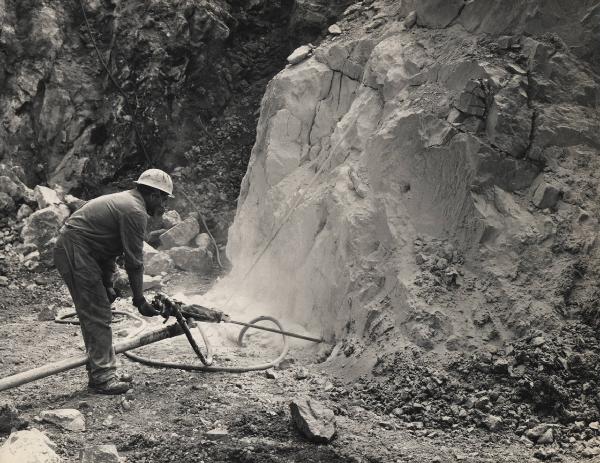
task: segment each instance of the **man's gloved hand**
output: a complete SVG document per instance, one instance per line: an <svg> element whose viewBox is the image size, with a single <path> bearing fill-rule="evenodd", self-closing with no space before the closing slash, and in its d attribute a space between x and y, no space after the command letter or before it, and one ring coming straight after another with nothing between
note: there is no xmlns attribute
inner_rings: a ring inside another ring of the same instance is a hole
<svg viewBox="0 0 600 463"><path fill-rule="evenodd" d="M108 299L111 304L117 299L118 295L114 288L112 287L106 287L106 291L108 298Z"/></svg>
<svg viewBox="0 0 600 463"><path fill-rule="evenodd" d="M160 315L160 311L156 310L142 295L141 297L133 299L133 305L138 308L139 313L144 316L150 317L153 316Z"/></svg>

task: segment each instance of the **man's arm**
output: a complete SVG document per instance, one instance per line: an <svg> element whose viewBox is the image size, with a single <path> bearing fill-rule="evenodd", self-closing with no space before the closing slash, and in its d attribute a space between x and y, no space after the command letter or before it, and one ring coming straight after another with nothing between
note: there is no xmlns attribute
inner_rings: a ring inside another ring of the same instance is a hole
<svg viewBox="0 0 600 463"><path fill-rule="evenodd" d="M124 255L125 268L128 276L133 295L133 301L143 298L143 240L145 235L147 223L147 216L143 213L136 211L122 216L121 221L121 238Z"/></svg>
<svg viewBox="0 0 600 463"><path fill-rule="evenodd" d="M104 261L100 263L102 274L102 278L103 284L106 288L113 287L114 280L114 276L117 268L116 261L116 256L115 258L111 258Z"/></svg>
<svg viewBox="0 0 600 463"><path fill-rule="evenodd" d="M102 275L102 280L110 303L114 302L118 296L113 286L114 284L114 277L117 268L116 263L116 257L105 260L99 263L101 269Z"/></svg>
<svg viewBox="0 0 600 463"><path fill-rule="evenodd" d="M143 245L146 232L147 222L147 214L136 211L129 214L123 215L121 219L121 238L123 247L125 266L133 296L132 302L138 309L142 315L149 316L160 314L145 299L143 295Z"/></svg>

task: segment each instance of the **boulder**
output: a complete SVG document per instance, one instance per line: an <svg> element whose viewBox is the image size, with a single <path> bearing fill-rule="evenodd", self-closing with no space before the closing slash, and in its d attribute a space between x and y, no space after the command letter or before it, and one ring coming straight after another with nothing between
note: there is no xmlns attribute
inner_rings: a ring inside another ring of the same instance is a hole
<svg viewBox="0 0 600 463"><path fill-rule="evenodd" d="M182 222L182 220L178 212L174 210L170 210L165 212L162 216L162 221L163 225L167 230L172 228Z"/></svg>
<svg viewBox="0 0 600 463"><path fill-rule="evenodd" d="M19 188L17 184L7 176L0 176L0 192L8 194L12 199L16 200L20 199L19 194Z"/></svg>
<svg viewBox="0 0 600 463"><path fill-rule="evenodd" d="M542 182L536 189L533 196L533 202L535 206L541 209L552 208L554 207L560 198L561 190L555 186L545 182Z"/></svg>
<svg viewBox="0 0 600 463"><path fill-rule="evenodd" d="M150 245L146 242L144 242L143 245L143 259L145 263L148 260L152 257L158 254L161 251L159 251Z"/></svg>
<svg viewBox="0 0 600 463"><path fill-rule="evenodd" d="M206 439L213 440L221 440L227 437L228 437L229 433L227 429L225 428L216 428L206 432L204 435Z"/></svg>
<svg viewBox="0 0 600 463"><path fill-rule="evenodd" d="M292 65L302 62L310 56L312 52L312 48L307 45L303 45L294 50L287 58L288 63Z"/></svg>
<svg viewBox="0 0 600 463"><path fill-rule="evenodd" d="M332 24L334 25L329 26L328 31L330 34L335 35L340 35L342 32L341 28L336 24Z"/></svg>
<svg viewBox="0 0 600 463"><path fill-rule="evenodd" d="M483 421L483 423L488 430L495 432L493 431L498 431L502 426L503 422L502 418L494 415L487 415Z"/></svg>
<svg viewBox="0 0 600 463"><path fill-rule="evenodd" d="M320 403L309 398L300 398L290 402L290 409L294 426L306 437L311 441L319 443L328 443L334 438L336 431L336 425L335 416L332 410L326 408Z"/></svg>
<svg viewBox="0 0 600 463"><path fill-rule="evenodd" d="M530 137L533 120L533 110L528 105L528 96L526 90L526 79L522 76L515 75L508 84L495 95L486 122L486 131L491 143L513 156L519 158L523 156L530 143Z"/></svg>
<svg viewBox="0 0 600 463"><path fill-rule="evenodd" d="M38 209L42 209L52 205L58 205L63 203L59 197L58 193L54 190L50 188L38 185L34 189L34 197L38 205Z"/></svg>
<svg viewBox="0 0 600 463"><path fill-rule="evenodd" d="M486 110L486 105L485 101L486 95L478 82L471 80L466 83L464 91L460 94L458 99L455 103L455 107L463 113L480 117L484 115Z"/></svg>
<svg viewBox="0 0 600 463"><path fill-rule="evenodd" d="M50 251L49 246L50 242L57 234L64 222L68 218L70 211L66 205L62 204L60 205L52 205L35 212L25 219L25 224L21 232L21 236L25 244L35 244L40 251L42 260L46 261L50 256Z"/></svg>
<svg viewBox="0 0 600 463"><path fill-rule="evenodd" d="M144 274L143 277L143 289L144 291L152 289L160 289L162 286L162 278L159 276L151 276Z"/></svg>
<svg viewBox="0 0 600 463"><path fill-rule="evenodd" d="M85 431L85 421L84 417L80 411L75 409L58 409L54 410L43 410L40 416L43 421L49 422L63 429L71 431Z"/></svg>
<svg viewBox="0 0 600 463"><path fill-rule="evenodd" d="M86 202L86 201L69 194L68 194L64 196L64 201L65 203L68 207L71 212L74 212L83 206Z"/></svg>
<svg viewBox="0 0 600 463"><path fill-rule="evenodd" d="M545 435L547 431L551 429L550 425L543 423L533 427L529 429L525 432L525 436L533 442L537 442L541 437Z"/></svg>
<svg viewBox="0 0 600 463"><path fill-rule="evenodd" d="M194 242L195 246L206 251L210 251L212 245L212 241L207 233L201 233L196 236L196 238L194 238Z"/></svg>
<svg viewBox="0 0 600 463"><path fill-rule="evenodd" d="M37 317L39 321L53 321L55 320L58 313L58 309L55 305L51 305L43 308L39 312Z"/></svg>
<svg viewBox="0 0 600 463"><path fill-rule="evenodd" d="M26 204L22 204L19 208L17 212L17 216L16 217L19 221L24 219L28 217L33 213L33 209L29 206Z"/></svg>
<svg viewBox="0 0 600 463"><path fill-rule="evenodd" d="M0 191L9 194L13 200L18 201L23 200L31 203L35 203L34 192L29 188L12 172L10 172L5 169L0 168Z"/></svg>
<svg viewBox="0 0 600 463"><path fill-rule="evenodd" d="M103 445L99 445L85 448L80 451L80 463L120 463L121 459L118 453L116 446L112 444L107 444Z"/></svg>
<svg viewBox="0 0 600 463"><path fill-rule="evenodd" d="M417 21L417 15L416 11L410 11L412 12L408 13L404 20L404 26L408 29L412 28L416 23Z"/></svg>
<svg viewBox="0 0 600 463"><path fill-rule="evenodd" d="M15 204L13 199L6 193L0 192L0 212L4 214L8 214L12 212L15 208Z"/></svg>
<svg viewBox="0 0 600 463"><path fill-rule="evenodd" d="M0 434L10 433L13 428L19 428L24 422L19 418L19 414L17 409L12 402L2 402L0 405Z"/></svg>
<svg viewBox="0 0 600 463"><path fill-rule="evenodd" d="M170 249L168 252L175 266L183 270L199 272L207 272L212 266L212 253L208 251L208 252L199 248L193 248L186 246L180 246Z"/></svg>
<svg viewBox="0 0 600 463"><path fill-rule="evenodd" d="M160 236L169 230L165 229L160 229L158 230L154 230L148 233L147 240L147 241L152 247L157 248L161 246Z"/></svg>
<svg viewBox="0 0 600 463"><path fill-rule="evenodd" d="M169 249L178 246L183 246L189 243L199 232L199 225L197 220L193 217L188 217L187 219L177 225L161 235L160 236L161 245L165 249Z"/></svg>
<svg viewBox="0 0 600 463"><path fill-rule="evenodd" d="M416 4L417 24L424 27L435 28L446 28L457 16L464 4L464 0L422 0Z"/></svg>
<svg viewBox="0 0 600 463"><path fill-rule="evenodd" d="M0 449L0 462L5 463L59 463L63 461L56 453L56 444L51 441L45 434L34 428L35 429L19 431L11 434Z"/></svg>
<svg viewBox="0 0 600 463"><path fill-rule="evenodd" d="M171 258L167 253L163 252L159 252L148 257L148 259L144 258L144 272L148 275L152 276L156 276L164 272L168 272L173 266L173 262Z"/></svg>
<svg viewBox="0 0 600 463"><path fill-rule="evenodd" d="M118 268L117 267L117 271L115 275L113 280L113 284L114 288L122 293L129 293L130 289L129 279L127 273L124 269Z"/></svg>
<svg viewBox="0 0 600 463"><path fill-rule="evenodd" d="M537 443L538 444L542 445L551 444L554 442L554 436L553 429L549 428L538 438Z"/></svg>

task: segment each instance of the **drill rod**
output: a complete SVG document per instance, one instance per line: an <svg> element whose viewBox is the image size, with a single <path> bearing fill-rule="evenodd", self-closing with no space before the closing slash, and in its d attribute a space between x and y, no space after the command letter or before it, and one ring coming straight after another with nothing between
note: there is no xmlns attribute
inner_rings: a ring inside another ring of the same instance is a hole
<svg viewBox="0 0 600 463"><path fill-rule="evenodd" d="M230 319L225 322L227 323L231 323L248 327L280 334L310 341L317 343L322 343L326 342L324 339L316 338L302 335L285 331L266 327L258 326L254 324L247 323L233 320Z"/></svg>

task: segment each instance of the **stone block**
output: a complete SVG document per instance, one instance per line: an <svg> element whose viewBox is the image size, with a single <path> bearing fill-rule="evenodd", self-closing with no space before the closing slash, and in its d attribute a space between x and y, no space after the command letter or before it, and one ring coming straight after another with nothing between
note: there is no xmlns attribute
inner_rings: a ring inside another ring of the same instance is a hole
<svg viewBox="0 0 600 463"><path fill-rule="evenodd" d="M464 0L421 0L416 6L417 21L418 25L431 28L446 28L457 16L464 4Z"/></svg>
<svg viewBox="0 0 600 463"><path fill-rule="evenodd" d="M148 290L153 289L159 290L162 286L162 278L159 276L152 276L145 274L143 276L143 289L144 291Z"/></svg>
<svg viewBox="0 0 600 463"><path fill-rule="evenodd" d="M4 214L8 214L12 212L15 208L15 203L13 199L6 193L0 192L0 212Z"/></svg>
<svg viewBox="0 0 600 463"><path fill-rule="evenodd" d="M0 405L0 434L10 433L12 429L20 427L23 422L19 417L18 410L12 402L2 402Z"/></svg>
<svg viewBox="0 0 600 463"><path fill-rule="evenodd" d="M74 212L83 206L86 202L86 201L69 194L67 194L64 198L64 202L68 207L71 212Z"/></svg>
<svg viewBox="0 0 600 463"><path fill-rule="evenodd" d="M39 185L34 188L34 197L38 205L38 209L42 209L52 205L56 205L63 204L57 192L50 188Z"/></svg>
<svg viewBox="0 0 600 463"><path fill-rule="evenodd" d="M210 250L212 246L212 241L207 233L201 233L196 236L196 238L194 238L194 242L195 246L206 251L210 251Z"/></svg>
<svg viewBox="0 0 600 463"><path fill-rule="evenodd" d="M44 254L41 258L45 260L47 252L47 247L50 241L55 237L70 213L69 209L65 204L59 205L52 205L43 209L39 210L35 212L25 219L25 224L21 232L21 236L25 244L35 244Z"/></svg>
<svg viewBox="0 0 600 463"><path fill-rule="evenodd" d="M85 431L85 421L84 417L80 411L75 409L57 409L53 410L43 410L40 416L43 421L49 422L63 429L71 431Z"/></svg>
<svg viewBox="0 0 600 463"><path fill-rule="evenodd" d="M533 203L540 209L552 208L556 206L557 203L560 198L561 193L560 189L546 182L542 182L537 188L534 193L533 198Z"/></svg>
<svg viewBox="0 0 600 463"><path fill-rule="evenodd" d="M199 232L199 225L197 220L192 217L188 217L187 219L160 235L161 247L164 249L169 249L174 247L187 245Z"/></svg>
<svg viewBox="0 0 600 463"><path fill-rule="evenodd" d="M311 55L312 51L311 47L307 45L303 45L295 49L287 58L288 63L292 65L299 63L305 60Z"/></svg>
<svg viewBox="0 0 600 463"><path fill-rule="evenodd" d="M85 448L80 451L80 463L119 463L122 461L118 453L116 446L112 444L106 444L104 445L99 445Z"/></svg>
<svg viewBox="0 0 600 463"><path fill-rule="evenodd" d="M63 460L57 455L55 451L57 447L48 437L37 429L33 428L34 429L19 431L11 434L0 448L0 462L5 463L61 463Z"/></svg>
<svg viewBox="0 0 600 463"><path fill-rule="evenodd" d="M182 220L178 212L174 210L170 210L165 212L162 216L162 221L163 225L167 230L172 228L182 222Z"/></svg>
<svg viewBox="0 0 600 463"><path fill-rule="evenodd" d="M159 252L148 257L148 259L144 258L144 271L147 275L154 276L160 275L161 273L170 271L173 266L173 262L171 258L167 253L163 252Z"/></svg>
<svg viewBox="0 0 600 463"><path fill-rule="evenodd" d="M198 272L204 272L209 271L212 266L212 253L203 250L199 248L193 248L185 246L181 246L170 249L168 252L175 266L183 270Z"/></svg>
<svg viewBox="0 0 600 463"><path fill-rule="evenodd" d="M309 398L300 398L290 402L290 409L294 426L307 438L311 441L319 443L329 443L335 435L336 431L336 423L335 416L332 410L328 409L318 402Z"/></svg>
<svg viewBox="0 0 600 463"><path fill-rule="evenodd" d="M33 209L29 206L26 204L22 204L19 208L17 212L17 217L16 215L17 220L22 220L28 217L33 213Z"/></svg>

